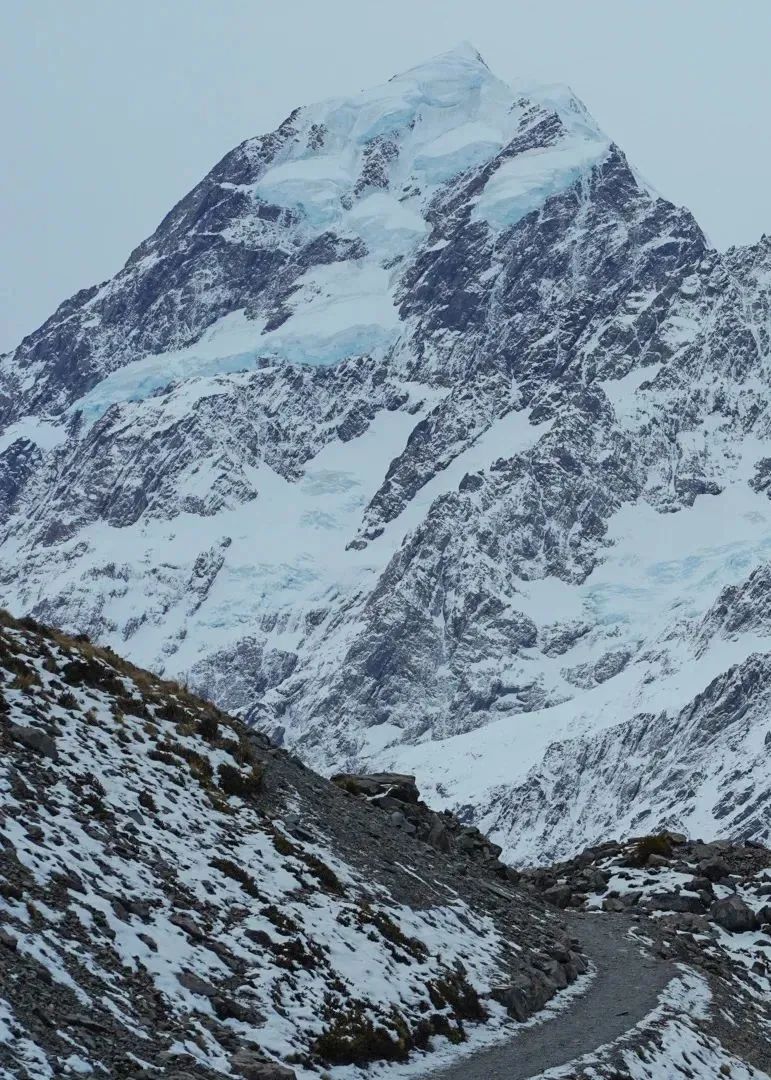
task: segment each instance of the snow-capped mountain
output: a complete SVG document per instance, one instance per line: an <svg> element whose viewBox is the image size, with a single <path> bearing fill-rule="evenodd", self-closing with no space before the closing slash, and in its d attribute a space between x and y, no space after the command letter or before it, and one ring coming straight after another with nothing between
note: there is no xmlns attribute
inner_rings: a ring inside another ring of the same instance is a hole
<svg viewBox="0 0 771 1080"><path fill-rule="evenodd" d="M651 191L568 89L505 85L465 46L354 97L296 110L276 131L234 149L167 217L113 280L75 295L2 362L0 599L11 608L97 637L147 666L182 679L295 746L324 769L362 762L416 773L430 801L465 810L518 858L559 857L608 834L665 824L707 834L771 836L771 768L768 764L769 574L771 240L723 254L712 251L691 215Z"/></svg>

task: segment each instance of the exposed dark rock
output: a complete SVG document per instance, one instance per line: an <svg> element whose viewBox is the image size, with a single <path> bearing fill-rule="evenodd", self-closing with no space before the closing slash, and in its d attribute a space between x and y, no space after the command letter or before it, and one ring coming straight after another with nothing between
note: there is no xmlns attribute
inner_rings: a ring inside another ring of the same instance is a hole
<svg viewBox="0 0 771 1080"><path fill-rule="evenodd" d="M737 896L730 896L721 900L715 901L709 909L710 918L725 929L734 932L744 932L758 929L760 924L757 916L747 904Z"/></svg>
<svg viewBox="0 0 771 1080"><path fill-rule="evenodd" d="M243 1048L231 1057L230 1064L237 1076L244 1077L244 1080L295 1080L296 1074L294 1070L263 1059L256 1053Z"/></svg>
<svg viewBox="0 0 771 1080"><path fill-rule="evenodd" d="M20 725L12 725L10 731L12 738L39 754L54 761L58 759L58 753L54 739L49 735L35 727Z"/></svg>

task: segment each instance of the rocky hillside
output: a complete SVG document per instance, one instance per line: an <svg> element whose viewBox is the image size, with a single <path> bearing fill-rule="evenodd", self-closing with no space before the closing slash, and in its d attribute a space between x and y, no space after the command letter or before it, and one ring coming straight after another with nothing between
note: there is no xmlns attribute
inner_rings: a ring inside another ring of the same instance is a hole
<svg viewBox="0 0 771 1080"><path fill-rule="evenodd" d="M559 859L622 828L627 835L666 826L693 834L769 838L771 780L766 743L771 641L768 628L771 448L771 240L722 254L711 250L693 217L652 190L566 88L504 85L464 46L357 96L296 109L274 133L248 140L225 157L134 252L116 278L75 295L0 363L0 599L13 611L88 634L151 669L187 684L287 743L318 768L415 773L428 800L477 823L519 861Z"/></svg>
<svg viewBox="0 0 771 1080"><path fill-rule="evenodd" d="M522 1022L586 970L586 962L545 900L521 887L482 840L449 842L456 824L424 810L434 829L423 843L385 816L385 807L321 778L215 707L120 660L111 652L2 614L0 625L0 1073L4 1080L35 1080L88 1074L118 1080L202 1080L225 1076L270 1080L319 1076L354 1077L371 1062L398 1063L423 1054L427 1063L500 1034L512 1016ZM399 778L381 778L385 788L418 800Z"/></svg>
<svg viewBox="0 0 771 1080"><path fill-rule="evenodd" d="M545 1047L568 1046L576 1028L590 1054L548 1076L643 1080L675 1075L766 1080L769 1064L771 936L771 852L758 845L705 844L669 834L587 851L569 863L521 872L502 863L500 846L445 811L436 813L422 800L413 777L398 774L340 775L326 781L258 733L181 687L140 670L108 650L2 613L0 621L0 1071L1 1080L37 1080L86 1075L121 1080L353 1080L362 1076L403 1077L487 1077L483 1047L520 1057L524 1039L545 1024ZM609 974L626 987L631 969L653 987L638 986L615 1012L612 1041L585 1032Z"/></svg>
<svg viewBox="0 0 771 1080"><path fill-rule="evenodd" d="M736 845L724 840L706 842L667 832L622 843L611 839L559 865L526 871L522 878L559 908L631 916L638 925L638 934L664 955L706 976L713 1001L706 1030L767 1074L771 1068L771 849L756 843ZM741 1075L741 1068L713 1061L710 1065L697 1055L694 1076ZM640 1075L676 1075L671 1072L649 1074L638 1067ZM658 1045L666 1063L665 1041Z"/></svg>

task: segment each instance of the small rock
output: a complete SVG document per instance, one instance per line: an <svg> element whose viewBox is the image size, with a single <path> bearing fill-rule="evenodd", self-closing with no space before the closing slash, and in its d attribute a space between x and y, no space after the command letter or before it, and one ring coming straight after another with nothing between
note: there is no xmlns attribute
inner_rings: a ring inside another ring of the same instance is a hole
<svg viewBox="0 0 771 1080"><path fill-rule="evenodd" d="M192 972L186 971L176 973L176 977L179 983L186 989L193 993L209 998L213 997L217 994L213 986L209 983Z"/></svg>
<svg viewBox="0 0 771 1080"><path fill-rule="evenodd" d="M267 1059L257 1052L247 1048L242 1048L230 1057L230 1064L236 1074L248 1080L296 1080L296 1074L294 1070Z"/></svg>
<svg viewBox="0 0 771 1080"><path fill-rule="evenodd" d="M670 860L664 856L652 852L648 857L646 865L649 867L656 867L661 868L670 866Z"/></svg>
<svg viewBox="0 0 771 1080"><path fill-rule="evenodd" d="M626 910L626 906L620 898L612 897L606 897L602 902L602 910L606 912L617 913L622 912Z"/></svg>

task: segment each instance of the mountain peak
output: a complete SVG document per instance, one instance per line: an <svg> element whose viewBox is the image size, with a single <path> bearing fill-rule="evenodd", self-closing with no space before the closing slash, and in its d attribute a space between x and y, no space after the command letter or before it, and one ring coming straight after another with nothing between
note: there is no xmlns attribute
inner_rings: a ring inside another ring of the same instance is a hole
<svg viewBox="0 0 771 1080"><path fill-rule="evenodd" d="M445 65L451 65L457 62L469 63L477 66L481 66L489 72L489 68L481 54L471 42L464 40L452 48L434 56L408 70L405 74L424 68L434 68L438 69Z"/></svg>
<svg viewBox="0 0 771 1080"><path fill-rule="evenodd" d="M464 41L453 48L444 52L433 56L401 72L396 73L390 80L388 84L417 83L421 86L430 86L434 84L461 84L473 87L486 82L494 84L505 85L494 75L477 49L470 42Z"/></svg>

